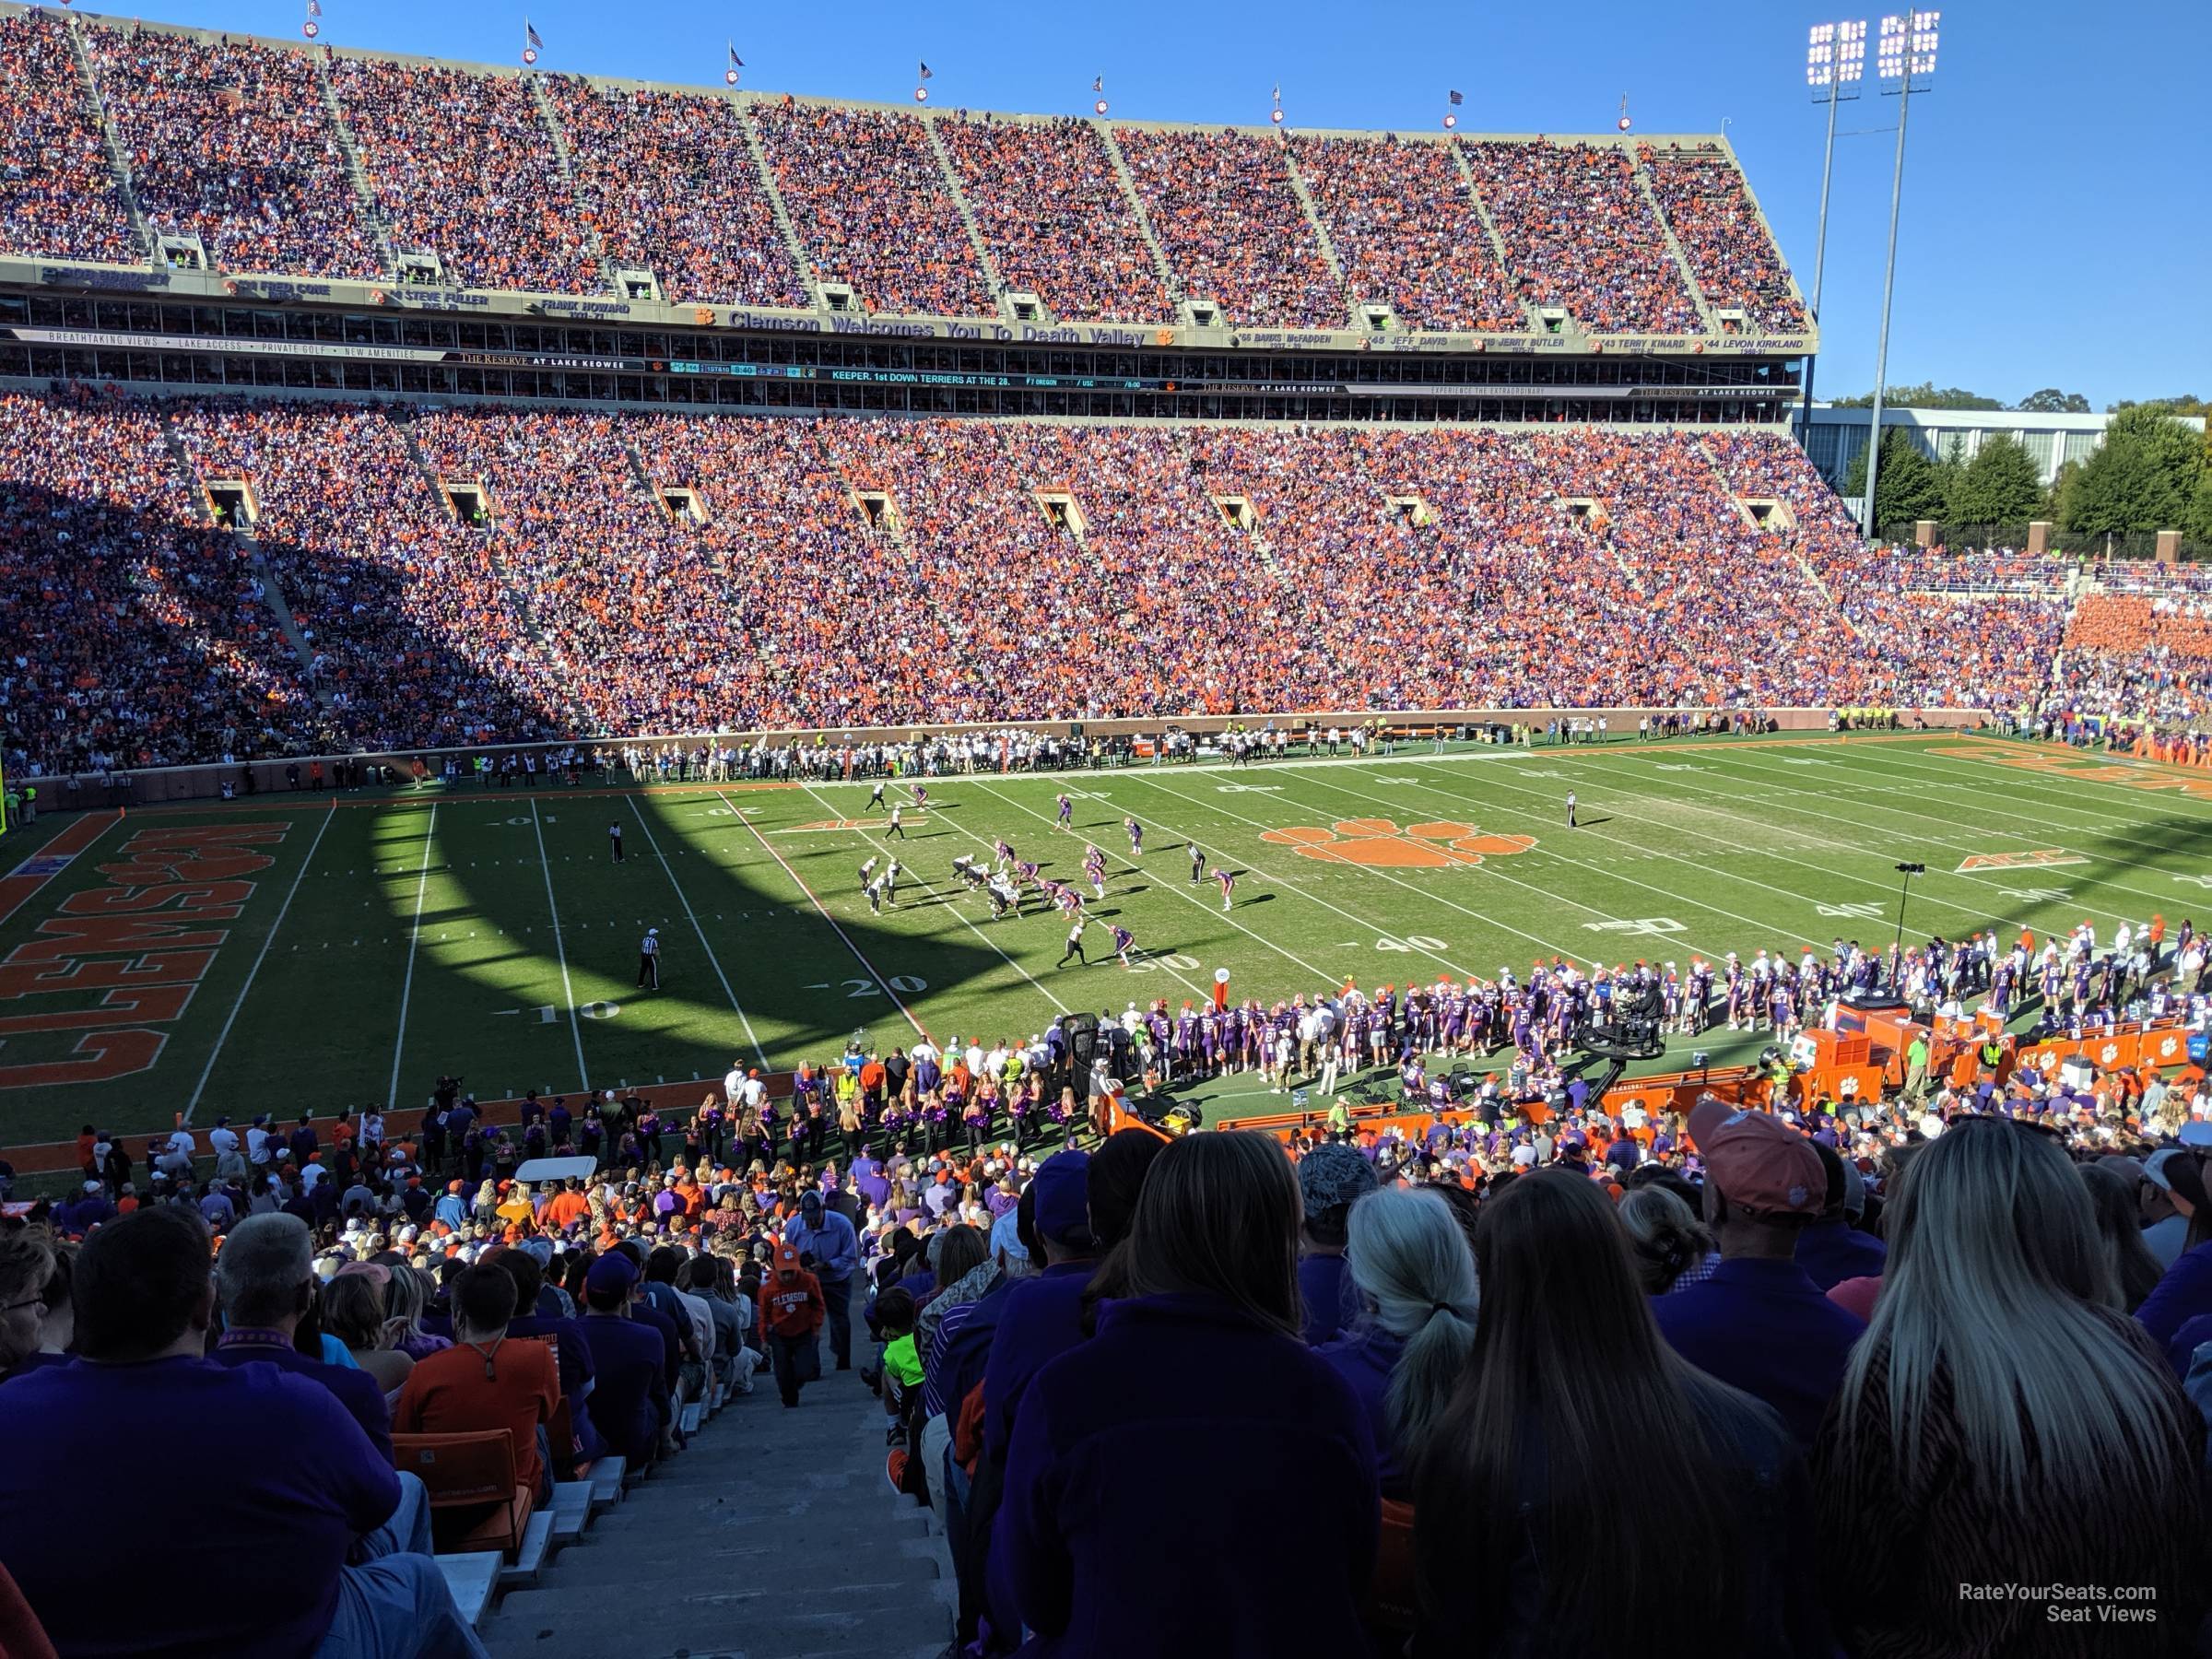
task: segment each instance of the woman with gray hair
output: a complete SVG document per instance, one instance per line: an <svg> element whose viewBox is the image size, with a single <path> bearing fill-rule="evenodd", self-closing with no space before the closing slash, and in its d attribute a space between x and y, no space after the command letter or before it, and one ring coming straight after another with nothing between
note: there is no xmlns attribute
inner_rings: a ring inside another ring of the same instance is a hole
<svg viewBox="0 0 2212 1659"><path fill-rule="evenodd" d="M1889 1247L1883 1289L1814 1450L1819 1559L1852 1562L1852 1571L1829 1583L1840 1640L1852 1654L2028 1655L2090 1651L2086 1634L2056 1615L2077 1611L2046 1598L1985 1599L1961 1594L1960 1585L2128 1585L2158 1617L2143 1651L2182 1651L2212 1598L2212 1558L2200 1488L2206 1432L2150 1341L2124 1314L2088 1191L2055 1138L2014 1119L1965 1115L1916 1155L1887 1215Z"/></svg>
<svg viewBox="0 0 2212 1659"><path fill-rule="evenodd" d="M1383 1499L1409 1502L1413 1471L1435 1422L1448 1403L1474 1344L1478 1291L1474 1258L1464 1230L1448 1204L1432 1192L1385 1187L1359 1199L1348 1211L1346 1265L1366 1311L1354 1331L1314 1350L1351 1386L1367 1411L1379 1453L1378 1477Z"/></svg>

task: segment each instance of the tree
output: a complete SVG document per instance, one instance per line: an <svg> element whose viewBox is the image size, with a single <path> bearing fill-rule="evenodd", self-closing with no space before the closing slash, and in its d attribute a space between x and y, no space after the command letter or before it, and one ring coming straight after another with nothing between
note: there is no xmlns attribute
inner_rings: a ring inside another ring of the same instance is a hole
<svg viewBox="0 0 2212 1659"><path fill-rule="evenodd" d="M2081 462L2073 458L2063 461L2055 473L2052 483L2043 493L2040 515L2043 520L2063 526L2065 522L2064 515L2065 500L2081 469Z"/></svg>
<svg viewBox="0 0 2212 1659"><path fill-rule="evenodd" d="M1878 531L1888 526L1944 516L1944 487L1940 469L1923 453L1907 428L1884 426L1874 522ZM1866 484L1866 453L1863 449L1851 463L1843 493L1848 496L1864 496Z"/></svg>
<svg viewBox="0 0 2212 1659"><path fill-rule="evenodd" d="M2014 406L2020 412L2053 414L2088 414L2092 412L2088 399L2080 394L2063 392L2054 387L2047 387L2030 394Z"/></svg>
<svg viewBox="0 0 2212 1659"><path fill-rule="evenodd" d="M1971 462L1966 465L1947 498L1947 518L1951 524L1971 525L2006 525L2025 523L2041 510L2044 492L2035 466L2023 446L2015 439L2006 435L1986 438Z"/></svg>
<svg viewBox="0 0 2212 1659"><path fill-rule="evenodd" d="M2001 410L2006 407L2002 401L1954 387L1938 389L1930 382L1912 385L1888 387L1884 395L1885 406L1948 410ZM1835 407L1871 407L1873 400L1871 393L1857 396L1832 400Z"/></svg>
<svg viewBox="0 0 2212 1659"><path fill-rule="evenodd" d="M2192 512L2205 467L2203 444L2197 432L2150 406L2137 406L2113 415L2108 424L2103 443L2082 466L2061 503L2066 527L2076 531L2122 534L2180 527Z"/></svg>
<svg viewBox="0 0 2212 1659"><path fill-rule="evenodd" d="M2108 412L2115 414L2131 409L2143 408L2175 416L2212 417L2212 401L2191 394L2182 394L2176 396L2146 400L2122 400L2108 406Z"/></svg>

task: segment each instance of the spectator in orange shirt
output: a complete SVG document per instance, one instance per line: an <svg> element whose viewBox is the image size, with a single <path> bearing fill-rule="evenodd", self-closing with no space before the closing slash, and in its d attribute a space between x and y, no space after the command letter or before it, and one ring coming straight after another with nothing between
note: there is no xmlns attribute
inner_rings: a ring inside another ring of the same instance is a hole
<svg viewBox="0 0 2212 1659"><path fill-rule="evenodd" d="M543 1453L544 1433L559 1398L554 1353L545 1344L530 1338L508 1339L508 1328L516 1312L516 1280L495 1266L480 1264L457 1274L448 1290L454 1322L454 1345L419 1361L409 1374L394 1414L394 1431L406 1433L457 1433L505 1428L512 1433L517 1481L536 1493L540 1503L551 1500L550 1469Z"/></svg>
<svg viewBox="0 0 2212 1659"><path fill-rule="evenodd" d="M572 1177L547 1201L543 1213L544 1224L548 1230L562 1230L587 1217L590 1209L589 1200L582 1191L581 1181Z"/></svg>

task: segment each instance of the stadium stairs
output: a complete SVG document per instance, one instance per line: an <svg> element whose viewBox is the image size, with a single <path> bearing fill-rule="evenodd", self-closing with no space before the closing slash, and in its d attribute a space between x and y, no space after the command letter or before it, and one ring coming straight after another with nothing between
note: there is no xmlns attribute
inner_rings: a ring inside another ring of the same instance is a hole
<svg viewBox="0 0 2212 1659"><path fill-rule="evenodd" d="M951 1641L956 1589L947 1554L918 1501L893 1494L887 1478L883 1408L853 1371L833 1371L825 1338L823 1378L804 1387L796 1408L783 1409L769 1371L756 1372L750 1394L734 1394L694 1432L688 1449L629 1487L544 1568L535 1586L513 1589L477 1626L491 1659L938 1659ZM855 1365L867 1346L865 1329L855 1329Z"/></svg>
<svg viewBox="0 0 2212 1659"><path fill-rule="evenodd" d="M1484 229L1490 250L1500 272L1511 273L1513 268L1501 235L1483 197L1464 147L1453 145L1451 151L1458 174L1465 188L1467 201ZM1521 291L1520 301L1530 333L1541 333L1543 325L1537 308L1524 291Z"/></svg>

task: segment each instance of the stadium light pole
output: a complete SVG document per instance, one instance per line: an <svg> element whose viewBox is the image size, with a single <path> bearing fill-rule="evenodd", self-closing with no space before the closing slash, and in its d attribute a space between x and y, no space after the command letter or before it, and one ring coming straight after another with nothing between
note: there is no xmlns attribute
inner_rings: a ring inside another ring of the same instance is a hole
<svg viewBox="0 0 2212 1659"><path fill-rule="evenodd" d="M1828 222L1838 107L1841 101L1855 100L1860 95L1857 88L1863 77L1865 49L1865 23L1855 21L1817 25L1810 29L1806 61L1806 77L1815 103L1826 103L1828 111L1811 309L1816 326L1820 315L1824 278L1825 243ZM1815 359L1806 356L1802 397L1800 443L1808 451Z"/></svg>
<svg viewBox="0 0 2212 1659"><path fill-rule="evenodd" d="M1932 76L1936 65L1940 11L1926 11L1883 18L1877 49L1877 75L1884 83L1883 93L1900 98L1884 291L1872 406L1862 533L1871 539L1877 535L1876 502L1888 348L1893 297L1895 263L1910 101L1916 75ZM1886 83L1896 81L1894 93Z"/></svg>

